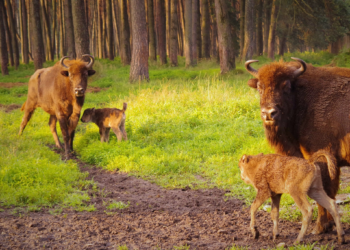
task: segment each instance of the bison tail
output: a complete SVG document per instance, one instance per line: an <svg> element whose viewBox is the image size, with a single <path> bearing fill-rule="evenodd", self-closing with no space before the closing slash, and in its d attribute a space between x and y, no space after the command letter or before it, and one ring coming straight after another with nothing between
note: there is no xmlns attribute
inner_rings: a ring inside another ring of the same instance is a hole
<svg viewBox="0 0 350 250"><path fill-rule="evenodd" d="M327 162L328 170L330 178L333 180L337 178L338 178L339 170L337 166L337 161L335 157L332 154L325 150L320 150L311 156L310 161L315 162L320 156L324 156L326 158Z"/></svg>
<svg viewBox="0 0 350 250"><path fill-rule="evenodd" d="M25 107L26 103L25 101L21 108L21 111L23 111Z"/></svg>
<svg viewBox="0 0 350 250"><path fill-rule="evenodd" d="M124 102L123 105L123 112L125 112L127 108L127 103Z"/></svg>

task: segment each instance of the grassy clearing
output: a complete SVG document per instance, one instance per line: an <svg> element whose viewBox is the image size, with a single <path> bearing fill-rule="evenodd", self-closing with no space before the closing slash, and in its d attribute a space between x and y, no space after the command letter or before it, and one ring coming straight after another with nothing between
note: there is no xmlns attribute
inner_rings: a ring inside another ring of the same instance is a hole
<svg viewBox="0 0 350 250"><path fill-rule="evenodd" d="M185 69L183 58L179 58L179 67L161 66L155 63L150 65L150 83L128 84L129 67L123 67L119 61L97 60L93 68L98 72L90 79L89 86L102 88L100 92L87 94L84 108L121 107L123 102L128 102L126 129L130 141L118 143L114 134L111 134L109 143L100 143L97 125L79 123L74 144L76 151L84 161L112 171L117 169L149 180L167 188L178 188L188 186L192 188L209 188L214 186L231 190L230 196L240 197L250 203L255 196L255 190L241 181L238 168L238 161L242 154L272 153L265 139L259 112L259 97L257 92L246 85L247 80L252 76L245 72L243 64L238 64L236 70L225 76L219 76L219 65L214 61L201 61L197 67ZM84 203L88 198L84 191L86 187L94 184L84 180L85 175L79 172L75 163L71 161L64 162L45 145L53 145L53 140L48 125L48 115L38 108L21 137L16 136L23 113L18 110L8 113L0 112L0 206L27 206L34 211L43 206L51 206L55 204L93 211L94 207L85 207ZM0 104L22 104L26 98L27 86L22 86L9 89L0 88ZM289 60L292 55L318 65L330 64L334 58L331 54L322 52L285 55L283 60ZM33 65L22 65L19 72L10 68L10 76L0 77L0 82L14 82L27 81L33 72ZM282 210L281 217L290 220L300 220L301 216L299 210L289 209L294 202L287 194L282 197ZM259 56L259 62L254 67L258 68L270 60Z"/></svg>

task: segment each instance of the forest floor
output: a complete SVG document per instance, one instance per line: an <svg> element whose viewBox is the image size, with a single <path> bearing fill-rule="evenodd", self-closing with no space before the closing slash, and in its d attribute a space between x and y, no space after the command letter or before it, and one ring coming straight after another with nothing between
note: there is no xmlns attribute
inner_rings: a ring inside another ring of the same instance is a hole
<svg viewBox="0 0 350 250"><path fill-rule="evenodd" d="M96 210L92 212L78 212L68 209L64 209L54 214L47 209L23 214L15 214L9 209L0 213L0 249L37 249L41 248L52 249L231 249L236 249L242 246L252 249L273 248L282 242L290 247L298 234L301 227L300 222L280 221L280 235L275 243L272 239L272 222L269 213L261 210L257 213L257 224L261 235L258 240L252 239L249 228L250 218L249 209L241 200L225 197L225 190L218 189L196 190L188 188L168 190L144 180L117 171L111 172L86 164L75 158L81 171L90 173L88 179L93 179L98 188L88 190L90 198L89 203L94 204ZM350 249L350 227L349 223L343 223L346 244L339 246L337 242L337 236L335 231L320 235L308 234L305 238L305 243L312 243L317 241L319 245L333 246L337 249ZM111 200L117 201L125 205L123 209L117 209L107 212L105 204ZM309 234L314 224L314 222L309 229Z"/></svg>

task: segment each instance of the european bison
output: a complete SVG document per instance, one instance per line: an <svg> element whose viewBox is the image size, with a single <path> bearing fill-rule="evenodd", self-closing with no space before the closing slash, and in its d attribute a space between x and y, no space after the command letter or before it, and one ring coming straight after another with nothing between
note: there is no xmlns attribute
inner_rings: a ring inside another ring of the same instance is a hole
<svg viewBox="0 0 350 250"><path fill-rule="evenodd" d="M94 62L94 58L90 55L82 55L91 59L89 63L79 60L71 60L64 62L67 56L64 57L52 67L37 70L31 77L28 86L28 94L26 102L23 105L21 110L25 112L21 124L19 134L21 135L24 129L31 117L34 111L37 107L41 107L46 112L50 114L49 125L57 147L62 149L56 130L56 124L58 119L65 143L65 156L68 158L70 150L73 150L73 140L76 126L79 120L81 109L84 103L85 93L87 86L87 77L96 73L91 68Z"/></svg>
<svg viewBox="0 0 350 250"><path fill-rule="evenodd" d="M263 122L267 139L278 154L308 158L314 153L321 149L325 149L336 157L338 167L350 164L350 125L349 121L350 105L350 69L334 67L314 67L297 58L292 58L295 62L276 62L263 66L257 71L249 65L257 60L246 61L245 67L255 78L248 81L249 86L258 90L260 94L261 117ZM326 167L321 167L322 179L325 190L331 198L335 198L338 187L330 184L338 182L339 174L333 179L329 176ZM321 233L326 231L329 224L325 210L319 206L319 213L316 227L313 233Z"/></svg>
<svg viewBox="0 0 350 250"><path fill-rule="evenodd" d="M251 206L251 220L250 227L254 238L256 239L260 236L255 223L255 215L258 208L262 205L264 201L270 198L272 202L271 215L273 222L273 239L275 240L279 233L278 226L279 208L280 198L283 193L289 193L292 197L302 213L302 227L298 236L294 244L301 242L312 219L312 207L308 201L307 196L315 200L329 211L335 220L337 231L339 245L344 242L343 230L341 224L335 201L327 196L323 188L321 173L320 169L315 162L317 158L323 156L327 159L328 171L331 176L337 174L336 159L326 151L322 150L312 155L309 161L301 158L284 156L271 154L267 155L260 154L255 156L243 155L239 162L239 166L241 173L241 178L248 184L252 184L257 191L257 195Z"/></svg>
<svg viewBox="0 0 350 250"><path fill-rule="evenodd" d="M122 139L127 140L127 134L125 128L125 119L126 117L125 112L127 108L127 103L123 103L123 110L118 109L114 108L107 108L99 109L91 108L85 110L81 119L82 122L94 122L99 128L100 138L101 142L109 142L109 134L111 127L117 138L120 142Z"/></svg>

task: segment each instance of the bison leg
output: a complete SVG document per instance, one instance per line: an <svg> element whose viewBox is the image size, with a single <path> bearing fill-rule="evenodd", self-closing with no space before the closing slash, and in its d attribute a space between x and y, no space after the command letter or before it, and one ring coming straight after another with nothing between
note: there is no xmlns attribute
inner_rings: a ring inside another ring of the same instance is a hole
<svg viewBox="0 0 350 250"><path fill-rule="evenodd" d="M60 121L59 122L63 137L65 145L65 156L67 160L69 157L70 148L69 141L70 138L68 128L68 119L64 118L65 117L61 117L57 119Z"/></svg>
<svg viewBox="0 0 350 250"><path fill-rule="evenodd" d="M311 188L308 193L309 197L317 201L322 207L326 208L329 213L330 211L330 213L334 219L336 225L338 237L338 243L340 244L344 243L344 232L342 228L339 215L337 209L336 205L335 200L332 199L328 197L328 196L323 189L324 188ZM320 182L320 186L322 187L322 185Z"/></svg>
<svg viewBox="0 0 350 250"><path fill-rule="evenodd" d="M270 198L272 199L271 215L273 222L273 240L277 240L276 239L279 235L278 223L279 215L279 208L281 196L281 194L278 194Z"/></svg>
<svg viewBox="0 0 350 250"><path fill-rule="evenodd" d="M69 142L70 150L73 151L73 142L75 134L75 130L72 130L72 132L69 128Z"/></svg>
<svg viewBox="0 0 350 250"><path fill-rule="evenodd" d="M25 128L32 115L34 112L35 108L33 109L29 109L25 108L24 114L20 127L19 135L22 135L23 131ZM30 105L26 104L26 108L27 107Z"/></svg>
<svg viewBox="0 0 350 250"><path fill-rule="evenodd" d="M115 134L116 134L118 141L122 141L123 134L122 133L119 128L120 127L113 127L112 129Z"/></svg>
<svg viewBox="0 0 350 250"><path fill-rule="evenodd" d="M259 189L256 197L253 203L252 202L250 213L251 211L251 217L250 228L254 239L258 239L259 237L259 232L256 225L255 217L257 209L262 205L264 201L270 197L269 193L260 190Z"/></svg>
<svg viewBox="0 0 350 250"><path fill-rule="evenodd" d="M49 124L51 132L55 141L56 147L62 149L62 145L60 141L59 140L56 129L57 117L54 115L50 115Z"/></svg>
<svg viewBox="0 0 350 250"><path fill-rule="evenodd" d="M312 220L312 211L313 211L312 207L308 201L307 198L306 194L301 192L292 192L294 193L290 193L296 204L298 206L302 213L303 218L302 221L302 227L298 236L294 244L297 244L304 240L303 239L308 227Z"/></svg>
<svg viewBox="0 0 350 250"><path fill-rule="evenodd" d="M104 138L105 142L108 142L109 141L110 129L111 128L106 128L104 134Z"/></svg>
<svg viewBox="0 0 350 250"><path fill-rule="evenodd" d="M123 121L120 126L120 129L122 133L123 138L126 142L128 140L127 135L125 128L125 122Z"/></svg>
<svg viewBox="0 0 350 250"><path fill-rule="evenodd" d="M105 132L106 128L104 127L100 127L99 130L100 136L100 140L101 142L105 142Z"/></svg>

